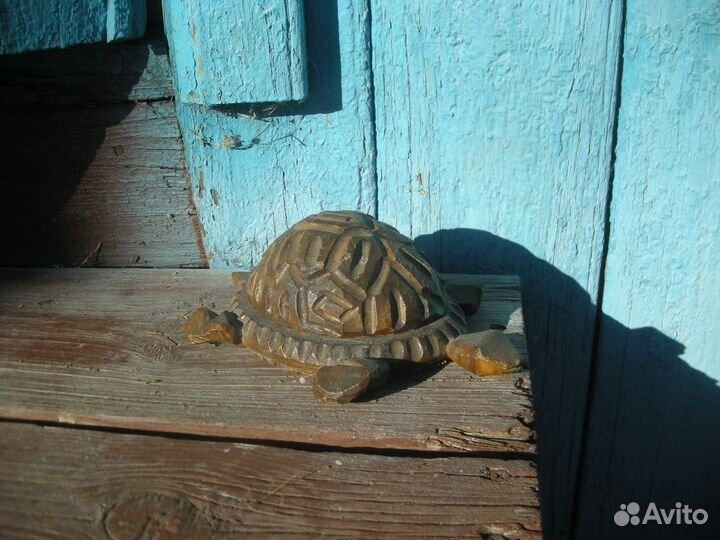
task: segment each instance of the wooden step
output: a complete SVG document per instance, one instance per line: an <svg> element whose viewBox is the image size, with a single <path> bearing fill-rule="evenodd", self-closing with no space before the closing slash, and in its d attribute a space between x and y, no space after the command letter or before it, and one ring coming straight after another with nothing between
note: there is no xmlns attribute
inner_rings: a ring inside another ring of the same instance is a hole
<svg viewBox="0 0 720 540"><path fill-rule="evenodd" d="M308 451L222 441L216 442L0 422L0 536L13 539L46 538L178 539L287 537L298 538L336 537L389 538L414 537L435 538L488 538L541 539L536 470L529 461L470 457L429 458Z"/></svg>
<svg viewBox="0 0 720 540"><path fill-rule="evenodd" d="M182 325L189 314L200 305L219 310L227 308L234 289L228 272L204 270L75 269L1 269L0 274L0 418L229 438L248 441L275 441L350 448L406 450L532 457L535 452L529 373L479 378L450 363L394 375L390 385L376 391L361 402L344 405L320 404L313 399L309 378L267 363L241 346L190 345L182 337ZM512 276L454 277L455 283L481 287L483 300L471 323L474 328L504 327L525 355L519 282Z"/></svg>

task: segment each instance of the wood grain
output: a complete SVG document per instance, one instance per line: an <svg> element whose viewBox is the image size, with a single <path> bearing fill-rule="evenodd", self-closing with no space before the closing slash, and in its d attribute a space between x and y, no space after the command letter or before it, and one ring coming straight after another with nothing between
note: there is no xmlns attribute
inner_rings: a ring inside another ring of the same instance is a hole
<svg viewBox="0 0 720 540"><path fill-rule="evenodd" d="M57 106L117 103L166 99L174 95L167 45L164 37L151 37L143 40L109 44L80 46L62 50L52 50L0 57L0 104L22 104L26 106Z"/></svg>
<svg viewBox="0 0 720 540"><path fill-rule="evenodd" d="M0 112L0 146L14 158L5 162L0 222L6 235L0 247L2 265L21 265L199 267L206 265L184 165L182 147L172 102L160 101L151 103L106 105L99 108L6 108Z"/></svg>
<svg viewBox="0 0 720 540"><path fill-rule="evenodd" d="M536 471L529 461L471 457L423 458L304 451L226 442L196 441L0 422L0 528L3 536L16 539L57 538L167 539L292 537L297 538L337 537L390 538L412 537L540 539L540 526Z"/></svg>
<svg viewBox="0 0 720 540"><path fill-rule="evenodd" d="M697 1L653 5L628 1L621 104L604 297L595 388L588 433L578 531L578 538L640 537L620 534L611 519L620 504L636 501L644 512L650 502L669 510L678 502L706 510L712 518L703 526L644 524L644 539L712 539L720 537L720 500L716 486L720 485L720 387L720 352L718 267L720 210L720 63L720 9L716 1Z"/></svg>
<svg viewBox="0 0 720 540"><path fill-rule="evenodd" d="M603 242L604 219L611 163L618 50L621 39L619 2L608 0L588 3L506 2L467 1L455 10L440 2L386 2L372 1L372 32L377 141L378 217L414 238L442 272L517 273L523 280L541 446L539 460L547 529L551 539L567 536L582 433Z"/></svg>
<svg viewBox="0 0 720 540"><path fill-rule="evenodd" d="M353 448L400 449L444 452L529 455L534 453L533 413L527 372L481 379L452 364L395 375L390 385L368 395L363 402L342 406L317 403L313 398L310 379L270 364L240 346L192 346L181 337L184 318L201 305L221 311L229 302L234 291L228 272L195 270L176 271L162 270L41 269L0 271L0 417L7 418L259 440L271 440ZM474 281L482 286L483 300L471 327L478 329L501 324L525 354L519 288L516 278L486 276Z"/></svg>

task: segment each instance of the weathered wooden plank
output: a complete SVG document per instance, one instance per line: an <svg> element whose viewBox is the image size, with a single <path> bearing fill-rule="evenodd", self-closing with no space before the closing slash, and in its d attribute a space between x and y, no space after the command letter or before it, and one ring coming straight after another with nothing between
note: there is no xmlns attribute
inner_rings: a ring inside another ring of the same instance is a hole
<svg viewBox="0 0 720 540"><path fill-rule="evenodd" d="M207 105L225 105L243 103L274 103L304 100L308 94L303 0L267 0L263 2L238 2L234 0L216 0L209 3L202 0L166 0L163 4L164 21L175 69L178 99L188 103Z"/></svg>
<svg viewBox="0 0 720 540"><path fill-rule="evenodd" d="M628 6L616 169L611 210L611 237L609 245L596 380L586 451L578 537L678 539L720 538L720 500L716 494L720 479L720 387L720 358L718 259L720 251L720 125L720 10L717 2L701 0L689 2L666 2L654 5L631 1ZM651 502L668 511L678 502L706 510L711 518L705 525L661 525L651 522L632 531L615 527L612 518L618 507L631 501L639 503L643 514Z"/></svg>
<svg viewBox="0 0 720 540"><path fill-rule="evenodd" d="M138 41L98 45L85 45L62 50L41 51L19 55L0 56L0 103L40 106L83 105L90 103L125 103L129 101L140 101L165 99L173 96L172 76L165 39L160 36Z"/></svg>
<svg viewBox="0 0 720 540"><path fill-rule="evenodd" d="M226 442L211 442L49 427L1 422L0 429L0 525L4 535L17 539L42 538L171 538L175 539L269 537L315 538L322 536L466 538L470 537L533 539L541 538L536 472L532 462L469 457L432 459L329 452L313 452Z"/></svg>
<svg viewBox="0 0 720 540"><path fill-rule="evenodd" d="M197 224L184 165L181 142L171 101L146 104L111 105L96 109L88 108L37 109L0 111L0 145L11 159L4 161L4 181L0 222L6 235L0 247L0 261L5 265L53 265L199 267L206 265L196 228ZM92 252L101 244L97 258Z"/></svg>
<svg viewBox="0 0 720 540"><path fill-rule="evenodd" d="M378 216L413 237L444 272L518 273L523 280L539 422L541 484L547 507L545 522L551 539L566 536L583 422L603 238L603 223L611 161L617 57L620 38L619 2L611 1L550 4L546 2L485 2L474 0L455 10L440 2L372 2L372 32L377 132Z"/></svg>
<svg viewBox="0 0 720 540"><path fill-rule="evenodd" d="M193 182L195 201L205 233L205 245L212 265L219 268L252 268L271 241L299 220L322 210L355 209L373 214L375 206L375 185L368 10L364 0L342 0L338 2L308 2L305 7L310 85L311 90L306 102L294 105L258 105L254 109L234 107L217 109L191 106L178 101L178 119L183 136L189 172Z"/></svg>
<svg viewBox="0 0 720 540"><path fill-rule="evenodd" d="M533 416L527 372L497 377L477 378L455 365L430 367L394 377L394 381L358 403L342 406L317 403L313 398L309 379L268 363L241 346L192 346L181 337L184 318L200 305L223 310L234 292L228 273L216 271L38 269L34 270L0 270L0 417L260 440L290 441L334 446L512 454L534 453ZM518 283L510 278L481 277L488 311L481 305L473 327L481 329L500 323L522 348L522 321Z"/></svg>
<svg viewBox="0 0 720 540"><path fill-rule="evenodd" d="M93 43L138 37L142 36L145 30L145 0L4 0L0 6L0 54L11 54L28 51L52 48L61 48L83 43Z"/></svg>

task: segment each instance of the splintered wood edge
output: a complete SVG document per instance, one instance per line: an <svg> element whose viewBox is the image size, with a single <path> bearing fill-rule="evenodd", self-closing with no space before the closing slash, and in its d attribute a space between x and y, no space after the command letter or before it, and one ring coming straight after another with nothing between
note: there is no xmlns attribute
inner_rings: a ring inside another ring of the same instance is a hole
<svg viewBox="0 0 720 540"><path fill-rule="evenodd" d="M332 536L351 535L394 537L411 536L458 538L468 536L489 535L528 540L542 538L535 466L530 461L469 457L432 458L329 452L312 452L272 446L166 438L155 436L90 431L0 422L0 529L10 537L86 537L139 538L145 526L148 536L186 539L248 535L255 536L283 534L316 538L319 531ZM28 449L42 450L42 459Z"/></svg>
<svg viewBox="0 0 720 540"><path fill-rule="evenodd" d="M186 270L29 269L0 271L0 417L5 418L253 440L269 440L341 447L434 451L456 453L534 455L535 447L528 372L496 377L477 378L456 365L433 366L427 371L405 373L357 404L335 406L315 403L309 378L269 364L243 347L187 344L182 336L183 317L200 305L221 310L231 299L234 288L229 272ZM479 277L488 309L481 307L475 317L485 326L496 320L507 324L520 307L517 278ZM517 315L507 329L522 331Z"/></svg>

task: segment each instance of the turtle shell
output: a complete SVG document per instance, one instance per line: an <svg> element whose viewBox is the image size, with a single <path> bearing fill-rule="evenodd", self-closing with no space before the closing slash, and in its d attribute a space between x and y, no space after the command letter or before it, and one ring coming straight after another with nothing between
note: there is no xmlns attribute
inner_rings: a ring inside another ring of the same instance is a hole
<svg viewBox="0 0 720 540"><path fill-rule="evenodd" d="M449 341L466 330L464 313L448 295L437 272L411 240L390 226L359 212L323 212L300 221L274 241L240 288L236 297L243 325L243 344L264 356L300 369L311 371L322 365L342 364L347 359L387 359L428 362L445 358L445 347Z"/></svg>

